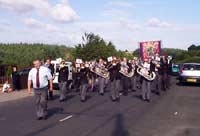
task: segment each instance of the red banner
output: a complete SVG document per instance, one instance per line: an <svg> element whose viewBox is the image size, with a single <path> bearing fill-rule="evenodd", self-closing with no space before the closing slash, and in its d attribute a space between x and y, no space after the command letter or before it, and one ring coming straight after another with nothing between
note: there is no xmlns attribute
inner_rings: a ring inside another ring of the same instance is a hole
<svg viewBox="0 0 200 136"><path fill-rule="evenodd" d="M146 59L147 57L147 59L151 56L155 56L156 53L160 55L161 47L161 41L148 41L144 42L140 42L140 54L142 58L142 60Z"/></svg>

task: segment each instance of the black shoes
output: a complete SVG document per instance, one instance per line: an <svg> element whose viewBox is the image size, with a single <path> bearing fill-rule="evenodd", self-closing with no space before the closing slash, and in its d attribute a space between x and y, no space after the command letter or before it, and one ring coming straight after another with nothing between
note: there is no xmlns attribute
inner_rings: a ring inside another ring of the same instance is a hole
<svg viewBox="0 0 200 136"><path fill-rule="evenodd" d="M98 93L103 96L105 94L103 93Z"/></svg>
<svg viewBox="0 0 200 136"><path fill-rule="evenodd" d="M80 101L84 103L85 101L86 103L86 99L81 99Z"/></svg>
<svg viewBox="0 0 200 136"><path fill-rule="evenodd" d="M36 117L36 120L42 120L42 117Z"/></svg>
<svg viewBox="0 0 200 136"><path fill-rule="evenodd" d="M47 116L43 116L45 117L36 117L36 120L47 120Z"/></svg>

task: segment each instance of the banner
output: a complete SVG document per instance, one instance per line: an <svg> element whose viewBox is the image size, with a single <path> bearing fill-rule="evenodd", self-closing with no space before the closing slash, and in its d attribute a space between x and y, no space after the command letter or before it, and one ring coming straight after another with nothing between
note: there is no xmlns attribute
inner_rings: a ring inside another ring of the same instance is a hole
<svg viewBox="0 0 200 136"><path fill-rule="evenodd" d="M144 42L140 42L140 55L143 61L145 59L149 59L150 56L155 56L156 53L160 55L161 49L161 41L148 41Z"/></svg>

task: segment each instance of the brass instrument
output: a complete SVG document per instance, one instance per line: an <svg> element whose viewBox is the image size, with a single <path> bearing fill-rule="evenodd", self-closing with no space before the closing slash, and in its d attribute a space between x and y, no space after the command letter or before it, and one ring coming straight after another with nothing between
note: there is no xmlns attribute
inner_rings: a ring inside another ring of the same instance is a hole
<svg viewBox="0 0 200 136"><path fill-rule="evenodd" d="M132 77L134 75L135 69L132 69L131 72L128 72L129 66L127 65L121 65L120 71L119 72L125 76L128 77Z"/></svg>
<svg viewBox="0 0 200 136"><path fill-rule="evenodd" d="M109 73L107 69L105 67L93 66L94 67L90 67L90 71L106 79L110 78L109 77Z"/></svg>
<svg viewBox="0 0 200 136"><path fill-rule="evenodd" d="M149 70L148 70L142 66L140 65L136 65L138 66L137 71L137 73L144 77L146 79L150 81L154 80L156 76L155 72L149 72Z"/></svg>

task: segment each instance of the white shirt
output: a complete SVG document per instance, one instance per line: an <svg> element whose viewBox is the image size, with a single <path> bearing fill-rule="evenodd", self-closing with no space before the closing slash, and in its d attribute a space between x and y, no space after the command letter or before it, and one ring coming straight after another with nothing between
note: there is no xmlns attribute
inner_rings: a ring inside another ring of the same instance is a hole
<svg viewBox="0 0 200 136"><path fill-rule="evenodd" d="M52 78L52 76L48 68L44 67L45 66L40 66L39 71L39 75L40 87L38 88L43 88L47 86L48 86L48 80L51 80ZM30 71L28 76L28 80L31 80L33 84L33 88L37 88L36 82L36 78L37 70L36 68L32 68Z"/></svg>
<svg viewBox="0 0 200 136"><path fill-rule="evenodd" d="M150 64L146 62L144 62L143 67L147 69L148 70L150 70Z"/></svg>

